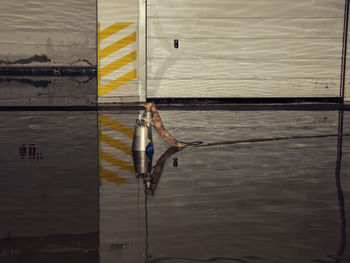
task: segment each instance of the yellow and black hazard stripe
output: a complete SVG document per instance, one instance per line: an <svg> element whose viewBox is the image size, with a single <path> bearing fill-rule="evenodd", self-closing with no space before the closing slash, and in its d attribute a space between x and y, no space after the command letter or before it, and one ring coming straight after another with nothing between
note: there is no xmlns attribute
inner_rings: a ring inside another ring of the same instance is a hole
<svg viewBox="0 0 350 263"><path fill-rule="evenodd" d="M112 91L137 78L137 74L136 63L131 63L137 60L137 52L136 47L132 47L132 45L137 39L136 29L134 23L130 22L118 22L101 30L100 27L100 23L98 23L98 96L100 97ZM134 32L127 33L131 30Z"/></svg>

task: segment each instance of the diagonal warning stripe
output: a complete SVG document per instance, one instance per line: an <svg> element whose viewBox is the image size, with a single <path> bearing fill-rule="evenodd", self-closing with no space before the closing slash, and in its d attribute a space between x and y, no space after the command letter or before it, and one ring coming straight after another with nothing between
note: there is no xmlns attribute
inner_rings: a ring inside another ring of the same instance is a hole
<svg viewBox="0 0 350 263"><path fill-rule="evenodd" d="M103 133L101 133L100 140L104 142L113 147L121 151L130 156L132 156L132 151L130 146L118 140Z"/></svg>
<svg viewBox="0 0 350 263"><path fill-rule="evenodd" d="M136 69L133 70L117 79L101 87L100 88L98 91L98 96L102 96L107 93L119 87L136 78L137 76Z"/></svg>
<svg viewBox="0 0 350 263"><path fill-rule="evenodd" d="M116 121L109 118L104 115L100 114L99 116L99 120L103 125L108 127L130 138L131 139L133 139L133 133L134 135L133 129L126 127Z"/></svg>
<svg viewBox="0 0 350 263"><path fill-rule="evenodd" d="M136 41L136 32L134 32L132 33L120 40L108 46L100 51L100 55L99 58L102 59L115 52Z"/></svg>
<svg viewBox="0 0 350 263"><path fill-rule="evenodd" d="M120 167L120 169L127 171L128 171L132 174L135 174L134 169L134 167L127 162L123 160L117 158L112 155L112 154L105 152L102 151L101 154L101 158L105 160L114 166Z"/></svg>
<svg viewBox="0 0 350 263"><path fill-rule="evenodd" d="M123 184L131 184L126 179L119 176L113 172L108 170L104 168L101 168L100 174L100 178L101 177L106 180L110 182L114 183L118 186L122 185Z"/></svg>
<svg viewBox="0 0 350 263"><path fill-rule="evenodd" d="M98 48L97 46L98 65L97 81L98 87L98 92L100 89L101 80L100 65L100 41L101 43L100 36L100 22L98 22L97 25L97 32L98 32L97 36L98 40L97 39L97 44Z"/></svg>
<svg viewBox="0 0 350 263"><path fill-rule="evenodd" d="M112 35L116 33L133 24L132 22L117 22L110 26L99 32L99 40L103 40Z"/></svg>
<svg viewBox="0 0 350 263"><path fill-rule="evenodd" d="M134 61L137 61L137 45L130 45L137 41L137 35L136 28L133 22L117 22L102 30L100 28L100 21L97 25L98 35L97 33L98 43L98 96L101 97L110 92L137 78L137 63ZM129 54L125 52L121 58L114 53L120 50L128 50ZM124 89L122 94L129 93L135 93L136 89L132 87L130 90ZM134 70L127 73L125 71L125 66L129 67ZM101 49L101 43L109 45ZM137 82L132 82L133 87L137 87ZM105 66L101 69L101 64L102 60ZM118 92L114 92L113 96L118 95ZM110 41L117 41L112 44ZM125 34L129 34L126 37Z"/></svg>
<svg viewBox="0 0 350 263"><path fill-rule="evenodd" d="M101 69L100 77L103 77L126 65L135 60L136 60L137 53L135 50L127 55L121 58L114 62L113 62L106 66Z"/></svg>

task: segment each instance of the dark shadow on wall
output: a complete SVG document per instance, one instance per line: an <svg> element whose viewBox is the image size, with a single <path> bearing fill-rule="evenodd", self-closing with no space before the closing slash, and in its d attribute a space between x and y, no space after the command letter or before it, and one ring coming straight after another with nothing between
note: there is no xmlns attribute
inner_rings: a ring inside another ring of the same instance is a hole
<svg viewBox="0 0 350 263"><path fill-rule="evenodd" d="M60 66L50 65L28 66L24 66L15 64L17 66L0 66L0 76L86 76L97 77L97 66Z"/></svg>
<svg viewBox="0 0 350 263"><path fill-rule="evenodd" d="M29 64L33 62L41 62L41 63L45 62L49 62L53 61L50 59L45 55L35 55L25 59L19 59L14 61L10 61L0 60L0 64L10 65L21 64Z"/></svg>
<svg viewBox="0 0 350 263"><path fill-rule="evenodd" d="M0 85L5 84L11 85L11 82L16 82L19 84L27 84L34 87L38 88L43 87L41 88L46 88L51 84L57 80L57 78L47 79L41 79L43 78L38 79L23 77L0 77ZM70 80L79 84L85 84L90 82L93 78L94 77L88 76L85 78L77 78L71 77L69 78Z"/></svg>

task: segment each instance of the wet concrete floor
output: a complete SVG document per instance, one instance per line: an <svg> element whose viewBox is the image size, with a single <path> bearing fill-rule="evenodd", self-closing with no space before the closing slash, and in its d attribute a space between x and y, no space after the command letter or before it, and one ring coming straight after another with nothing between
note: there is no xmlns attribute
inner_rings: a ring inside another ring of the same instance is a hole
<svg viewBox="0 0 350 263"><path fill-rule="evenodd" d="M135 120L142 111L137 109L125 109L97 111L1 111L0 138L1 147L0 158L1 177L0 184L0 262L120 262L124 263L149 262L291 262L350 262L349 228L346 223L350 215L350 136L336 136L350 133L350 111L328 110L272 110L268 108L256 110L218 110L214 107L203 110L195 109L160 109L160 114L168 131L181 141L195 141L212 142L254 140L242 143L198 147L190 146L178 151L170 149L154 130L153 135L155 151L151 169L163 168L154 179L151 188L145 191L144 179L135 172L131 148ZM296 139L261 141L261 139L286 137L301 136Z"/></svg>

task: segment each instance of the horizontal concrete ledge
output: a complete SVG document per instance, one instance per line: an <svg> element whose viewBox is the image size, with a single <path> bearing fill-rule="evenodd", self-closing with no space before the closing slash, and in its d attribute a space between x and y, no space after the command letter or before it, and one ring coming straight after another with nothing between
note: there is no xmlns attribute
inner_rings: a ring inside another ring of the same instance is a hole
<svg viewBox="0 0 350 263"><path fill-rule="evenodd" d="M115 110L119 111L128 110L140 110L144 109L143 104L118 104L120 105L108 106L99 106L95 105L89 106L0 106L0 111L89 111L110 110Z"/></svg>
<svg viewBox="0 0 350 263"><path fill-rule="evenodd" d="M326 110L350 110L350 104L344 104L342 99L337 97L332 97L328 98L170 98L165 98L147 99L148 102L153 101L159 109L173 109L184 110L182 109L191 110L234 110L238 111L273 110Z"/></svg>
<svg viewBox="0 0 350 263"><path fill-rule="evenodd" d="M92 76L97 76L97 66L59 66L55 67L51 66L4 66L0 68L0 75L3 76L75 76L79 75Z"/></svg>
<svg viewBox="0 0 350 263"><path fill-rule="evenodd" d="M148 98L147 101L148 102L152 101L157 104L185 104L183 105L192 104L201 105L220 104L224 103L225 104L278 104L283 103L281 104L292 103L342 103L343 99L339 97L306 97L286 98L282 98L275 97L273 98Z"/></svg>
<svg viewBox="0 0 350 263"><path fill-rule="evenodd" d="M230 111L350 111L350 105L337 104L331 103L303 103L301 104L221 104L199 105L174 105L156 104L158 109L161 110L199 110L204 111L208 110L213 111L217 110Z"/></svg>
<svg viewBox="0 0 350 263"><path fill-rule="evenodd" d="M350 111L350 105L323 103L304 103L302 104L211 104L206 106L200 105L189 105L191 104L183 105L173 105L157 104L157 108L161 110L207 110L214 111L218 110L233 111L279 111L277 110L286 111ZM116 105L82 106L0 106L0 111L101 111L116 111L139 110L144 110L143 104L114 104Z"/></svg>
<svg viewBox="0 0 350 263"><path fill-rule="evenodd" d="M99 107L95 106L0 106L0 111L97 111Z"/></svg>

